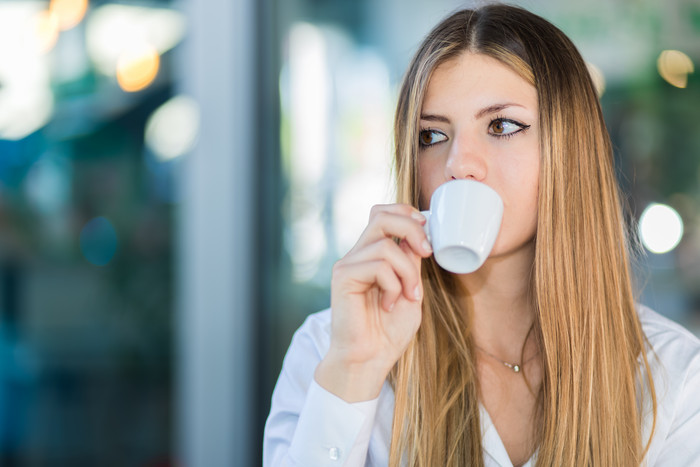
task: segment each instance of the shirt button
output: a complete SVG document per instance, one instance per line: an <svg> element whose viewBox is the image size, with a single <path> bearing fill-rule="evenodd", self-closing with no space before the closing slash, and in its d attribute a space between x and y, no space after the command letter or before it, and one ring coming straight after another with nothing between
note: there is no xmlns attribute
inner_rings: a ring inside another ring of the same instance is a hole
<svg viewBox="0 0 700 467"><path fill-rule="evenodd" d="M329 458L334 461L335 461L339 460L340 456L340 449L336 447L333 447L329 449Z"/></svg>

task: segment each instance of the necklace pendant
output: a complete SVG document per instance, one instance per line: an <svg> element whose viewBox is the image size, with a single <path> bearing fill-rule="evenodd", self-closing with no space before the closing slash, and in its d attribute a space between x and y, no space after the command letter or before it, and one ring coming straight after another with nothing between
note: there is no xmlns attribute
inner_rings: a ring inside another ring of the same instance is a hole
<svg viewBox="0 0 700 467"><path fill-rule="evenodd" d="M513 365L512 368L515 373L519 373L521 369L519 365L515 364L517 365Z"/></svg>

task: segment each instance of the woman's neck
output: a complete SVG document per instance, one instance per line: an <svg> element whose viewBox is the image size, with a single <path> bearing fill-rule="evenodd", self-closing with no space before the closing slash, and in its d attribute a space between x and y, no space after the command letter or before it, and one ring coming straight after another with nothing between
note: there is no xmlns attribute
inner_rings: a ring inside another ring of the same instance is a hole
<svg viewBox="0 0 700 467"><path fill-rule="evenodd" d="M506 361L519 361L522 355L524 344L534 321L534 312L531 296L531 276L533 269L534 245L530 243L512 254L490 259L477 271L470 274L459 276L459 280L469 293L464 294L465 306L472 310L472 333L476 345ZM523 355L527 358L537 351L533 338L529 339Z"/></svg>

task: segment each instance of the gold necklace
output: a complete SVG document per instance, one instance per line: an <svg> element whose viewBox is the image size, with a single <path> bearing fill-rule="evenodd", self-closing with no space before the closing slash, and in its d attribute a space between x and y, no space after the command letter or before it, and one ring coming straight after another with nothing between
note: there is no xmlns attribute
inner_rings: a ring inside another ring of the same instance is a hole
<svg viewBox="0 0 700 467"><path fill-rule="evenodd" d="M502 360L486 350L475 344L475 347L485 353L489 356L498 361L516 373L519 373L522 369L523 366L532 360L537 356L539 352L537 352L527 360L521 364L514 363L510 363Z"/></svg>

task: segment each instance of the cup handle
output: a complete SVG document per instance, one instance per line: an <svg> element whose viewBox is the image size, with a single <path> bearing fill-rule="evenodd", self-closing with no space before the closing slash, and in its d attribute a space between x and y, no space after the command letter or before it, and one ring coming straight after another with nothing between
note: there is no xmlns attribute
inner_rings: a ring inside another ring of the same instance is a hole
<svg viewBox="0 0 700 467"><path fill-rule="evenodd" d="M427 237L428 242L432 245L432 241L430 233L429 223L430 219L430 211L421 211L421 214L426 218L426 222L423 226Z"/></svg>

